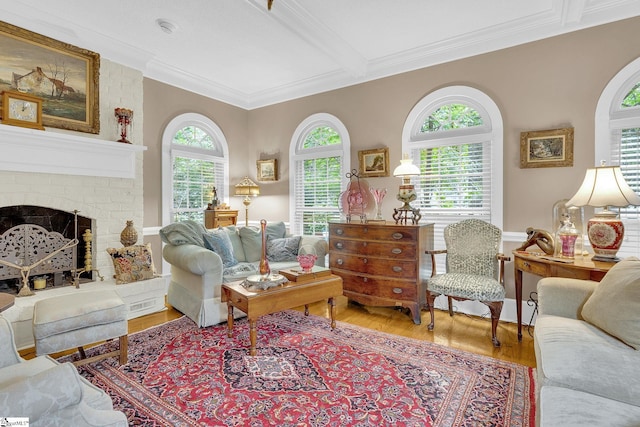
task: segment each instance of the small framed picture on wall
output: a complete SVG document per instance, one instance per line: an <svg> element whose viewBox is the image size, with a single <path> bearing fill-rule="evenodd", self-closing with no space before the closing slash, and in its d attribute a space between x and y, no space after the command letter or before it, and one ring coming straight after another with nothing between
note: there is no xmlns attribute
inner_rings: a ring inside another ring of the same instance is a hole
<svg viewBox="0 0 640 427"><path fill-rule="evenodd" d="M574 128L563 128L558 129L538 131L522 132L520 140L520 168L557 167L573 166L573 150Z"/></svg>
<svg viewBox="0 0 640 427"><path fill-rule="evenodd" d="M388 147L384 147L386 148L365 150L358 152L359 158L359 171L361 177L386 177L390 176L389 167L389 154Z"/></svg>
<svg viewBox="0 0 640 427"><path fill-rule="evenodd" d="M257 160L257 181L277 181L277 176L278 172L277 167L277 159L271 159L267 160Z"/></svg>

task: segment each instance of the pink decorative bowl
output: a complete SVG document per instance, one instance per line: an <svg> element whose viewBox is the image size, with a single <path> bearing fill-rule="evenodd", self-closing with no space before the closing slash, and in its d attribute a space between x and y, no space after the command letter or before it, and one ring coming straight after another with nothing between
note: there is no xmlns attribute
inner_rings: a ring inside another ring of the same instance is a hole
<svg viewBox="0 0 640 427"><path fill-rule="evenodd" d="M304 272L310 272L318 257L314 254L302 254L297 256L297 259L300 265L300 266Z"/></svg>

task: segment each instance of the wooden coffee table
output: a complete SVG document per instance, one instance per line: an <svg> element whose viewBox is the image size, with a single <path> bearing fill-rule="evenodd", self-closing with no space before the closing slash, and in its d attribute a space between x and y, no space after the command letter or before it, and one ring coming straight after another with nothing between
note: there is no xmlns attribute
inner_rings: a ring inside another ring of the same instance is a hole
<svg viewBox="0 0 640 427"><path fill-rule="evenodd" d="M331 329L335 328L335 297L343 294L342 278L334 274L304 283L287 282L282 285L264 290L255 291L249 290L242 286L242 281L234 282L222 285L221 302L227 302L228 310L228 336L232 338L234 318L233 314L234 306L247 314L249 325L250 347L250 356L256 356L257 326L257 319L261 316L304 305L305 309L305 315L308 315L308 304L327 299L330 306Z"/></svg>

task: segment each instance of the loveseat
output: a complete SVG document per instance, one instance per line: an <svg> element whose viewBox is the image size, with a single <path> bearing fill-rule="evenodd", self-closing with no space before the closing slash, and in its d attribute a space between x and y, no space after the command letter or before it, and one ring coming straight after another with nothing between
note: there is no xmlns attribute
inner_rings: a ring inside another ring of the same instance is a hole
<svg viewBox="0 0 640 427"><path fill-rule="evenodd" d="M75 366L68 362L61 364L47 356L41 356L28 360L21 359L16 349L10 322L0 315L0 416L11 418L29 418L29 426L104 426L125 427L129 424L124 413L113 410L111 399L104 391L96 387L79 375Z"/></svg>
<svg viewBox="0 0 640 427"><path fill-rule="evenodd" d="M210 326L227 320L227 303L221 303L221 284L240 280L257 273L262 250L262 234L259 228L230 226L208 231L201 223L193 221L184 221L163 227L160 231L160 236L165 245L163 249L163 257L171 266L171 278L167 294L167 300L169 304L190 318L200 327ZM287 233L284 222L275 222L267 225L266 229L267 241L267 257L272 273L288 268L298 267L297 254L310 253L317 255L316 265L324 266L328 248L326 241L320 236L293 236ZM237 317L244 314L235 310Z"/></svg>
<svg viewBox="0 0 640 427"><path fill-rule="evenodd" d="M593 281L563 278L544 278L538 282L539 315L535 323L534 340L537 369L537 425L545 427L596 426L623 427L640 426L640 260L632 256L616 264L599 283Z"/></svg>

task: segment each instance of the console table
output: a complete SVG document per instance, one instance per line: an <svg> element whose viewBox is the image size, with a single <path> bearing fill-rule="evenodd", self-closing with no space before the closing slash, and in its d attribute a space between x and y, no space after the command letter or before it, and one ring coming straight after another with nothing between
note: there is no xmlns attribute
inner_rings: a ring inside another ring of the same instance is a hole
<svg viewBox="0 0 640 427"><path fill-rule="evenodd" d="M540 252L514 251L514 265L515 285L518 333L518 341L522 341L522 286L523 272L545 277L560 277L582 279L587 280L600 281L608 271L615 263L592 261L591 256L587 257L576 256L574 260L570 262L555 260L544 253Z"/></svg>

